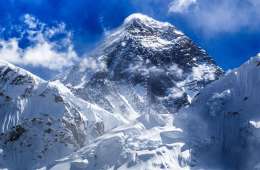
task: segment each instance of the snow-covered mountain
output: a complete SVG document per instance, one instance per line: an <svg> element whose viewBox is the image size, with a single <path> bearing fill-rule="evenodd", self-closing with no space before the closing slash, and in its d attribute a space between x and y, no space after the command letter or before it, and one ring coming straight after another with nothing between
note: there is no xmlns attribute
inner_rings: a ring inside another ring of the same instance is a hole
<svg viewBox="0 0 260 170"><path fill-rule="evenodd" d="M131 124L113 129L113 131L98 138L91 144L84 147L70 156L58 161L50 170L56 170L60 169L67 170L117 169L124 170L128 169L135 170L156 170L160 169L179 170L258 170L260 166L260 153L258 150L260 143L259 137L260 132L259 127L260 111L259 107L260 103L258 99L260 95L259 89L260 79L260 55L251 59L240 67L229 72L225 76L202 89L189 107L181 109L177 114L158 114L142 115Z"/></svg>
<svg viewBox="0 0 260 170"><path fill-rule="evenodd" d="M122 119L93 104L87 102L74 96L69 89L57 81L53 82L48 82L41 79L22 69L0 60L0 131L2 132L0 136L1 160L1 166L12 169L27 170L48 164L54 160L66 155L88 143L95 138L116 126L123 123Z"/></svg>
<svg viewBox="0 0 260 170"><path fill-rule="evenodd" d="M186 135L187 137L186 142L192 149L192 156L198 169L200 167L206 169L249 170L256 170L260 168L260 153L258 149L260 145L260 132L259 128L260 112L260 103L259 99L260 93L260 53L258 56L254 57L238 68L226 74L221 80L214 82L201 91L199 95L194 100L189 108L179 113L181 118L179 123L181 128L188 133Z"/></svg>
<svg viewBox="0 0 260 170"><path fill-rule="evenodd" d="M225 74L203 50L195 45L189 38L170 24L157 21L147 16L140 14L133 14L127 18L122 26L112 32L105 39L97 48L79 63L53 81L46 81L20 68L0 60L0 169L17 170L154 170L162 169L175 170L255 170L260 169L260 164L258 148L260 147L259 133L260 123L259 108L260 102L258 101L260 80L260 54L236 69Z"/></svg>
<svg viewBox="0 0 260 170"><path fill-rule="evenodd" d="M157 21L147 16L140 14L133 14L126 18L122 26L112 32L105 39L97 48L78 64L61 77L62 82L66 85L73 88L76 94L84 99L94 102L109 111L121 114L128 118L129 117L137 118L132 112L136 112L135 115L140 115L140 113L147 112L146 107L148 104L150 109L160 113L175 112L182 107L188 104L197 92L207 84L219 78L222 73L222 71L206 53L204 50L198 47L185 35L171 24Z"/></svg>

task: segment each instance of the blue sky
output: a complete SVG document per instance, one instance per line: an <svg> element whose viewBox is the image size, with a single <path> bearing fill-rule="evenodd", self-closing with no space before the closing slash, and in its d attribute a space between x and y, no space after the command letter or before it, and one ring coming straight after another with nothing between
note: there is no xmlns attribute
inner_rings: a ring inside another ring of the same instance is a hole
<svg viewBox="0 0 260 170"><path fill-rule="evenodd" d="M40 76L48 79L63 69L72 65L79 60L81 56L93 49L98 42L104 37L105 33L122 24L124 18L132 13L139 12L146 14L160 20L169 22L173 24L181 30L209 53L223 69L235 68L244 62L250 57L260 52L260 10L260 4L259 0L108 0L16 0L0 1L0 59L4 59L21 66Z"/></svg>

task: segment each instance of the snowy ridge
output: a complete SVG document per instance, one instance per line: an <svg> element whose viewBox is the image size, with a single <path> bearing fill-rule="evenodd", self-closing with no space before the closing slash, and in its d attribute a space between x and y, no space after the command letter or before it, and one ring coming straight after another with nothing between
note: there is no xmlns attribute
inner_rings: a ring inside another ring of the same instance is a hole
<svg viewBox="0 0 260 170"><path fill-rule="evenodd" d="M52 82L48 82L41 79L22 69L1 61L0 64L0 119L1 131L0 146L2 150L0 163L2 167L16 170L33 169L40 166L48 164L57 159L68 154L84 145L88 143L105 132L125 122L121 117L117 117L101 108L74 96L70 90L58 81Z"/></svg>
<svg viewBox="0 0 260 170"><path fill-rule="evenodd" d="M240 67L226 74L221 80L214 82L201 91L190 107L179 114L182 121L185 120L186 124L180 123L182 128L188 132L186 141L193 151L192 155L196 164L197 169L201 168L210 169L227 169L234 170L239 169L243 170L252 169L256 169L259 164L259 153L256 148L260 145L258 123L260 117L259 112L259 85L260 81L259 77L260 73L260 55L256 56L257 57L252 58Z"/></svg>

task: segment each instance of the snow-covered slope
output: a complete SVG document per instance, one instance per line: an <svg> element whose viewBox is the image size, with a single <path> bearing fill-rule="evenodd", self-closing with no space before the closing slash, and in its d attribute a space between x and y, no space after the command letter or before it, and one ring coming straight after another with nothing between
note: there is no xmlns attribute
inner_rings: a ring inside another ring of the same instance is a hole
<svg viewBox="0 0 260 170"><path fill-rule="evenodd" d="M67 170L107 170L111 169L126 170L126 169L133 170L156 170L161 169L180 170L189 169L188 164L190 160L190 152L183 147L185 143L183 141L181 134L182 130L173 126L173 114L155 114L153 115L143 115L130 125L118 127L111 132L107 133L96 140L91 144L84 147L70 156L63 159L57 160L55 164L49 168L52 170L60 170L58 169Z"/></svg>
<svg viewBox="0 0 260 170"><path fill-rule="evenodd" d="M259 169L260 161L260 153L258 150L260 143L259 137L260 103L259 99L260 93L260 54L247 62L237 69L230 72L220 80L210 84L207 88L203 89L194 101L189 109L185 110L180 114L182 118L181 120L185 120L186 124L180 123L181 127L187 131L187 142L193 150L193 155L198 165L205 169L250 170L255 170Z"/></svg>
<svg viewBox="0 0 260 170"><path fill-rule="evenodd" d="M1 159L1 166L14 170L29 170L50 163L54 160L66 155L88 143L95 138L124 122L123 118L117 117L97 106L87 102L74 96L69 89L57 81L55 82L48 82L41 79L24 70L0 60L0 131L2 132L0 137Z"/></svg>
<svg viewBox="0 0 260 170"><path fill-rule="evenodd" d="M128 169L139 170L156 170L160 169L179 170L257 170L260 166L260 153L258 150L260 146L260 122L260 103L258 99L260 95L260 55L251 59L240 67L229 72L225 76L209 85L205 88L196 96L191 105L187 108L181 109L176 115L158 114L143 115L130 125L118 127L111 132L104 135L98 138L91 144L84 147L70 156L57 161L50 169L55 170L61 169L68 170L77 170L82 169L86 170L117 169L124 170Z"/></svg>
<svg viewBox="0 0 260 170"><path fill-rule="evenodd" d="M64 84L73 88L77 95L89 101L96 103L109 111L123 115L127 118L130 117L135 118L142 113L147 112L146 108L147 104L153 110L160 113L175 112L182 107L188 104L196 93L207 84L217 79L222 74L222 70L214 64L214 61L207 55L205 51L198 47L186 36L171 24L157 21L147 16L140 14L133 14L126 18L122 26L112 32L105 39L98 47L77 65L60 78Z"/></svg>

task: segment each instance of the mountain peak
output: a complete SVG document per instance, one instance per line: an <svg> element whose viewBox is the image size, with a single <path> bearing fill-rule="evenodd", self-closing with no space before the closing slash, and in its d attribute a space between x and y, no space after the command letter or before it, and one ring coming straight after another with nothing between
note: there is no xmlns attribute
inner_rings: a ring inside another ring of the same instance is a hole
<svg viewBox="0 0 260 170"><path fill-rule="evenodd" d="M134 13L130 15L126 18L125 18L124 22L127 23L131 22L139 20L137 21L154 21L154 19L148 16L141 13Z"/></svg>
<svg viewBox="0 0 260 170"><path fill-rule="evenodd" d="M173 25L155 20L145 15L136 13L138 14L133 14L126 18L124 24L109 35L104 40L98 47L83 63L88 63L76 66L67 73L62 79L65 84L74 86L78 95L87 100L90 99L110 111L119 112L121 109L123 114L127 111L122 110L121 103L115 111L114 106L118 104L118 96L114 98L115 103L111 103L107 98L111 98L112 95L125 93L115 89L114 83L118 83L125 84L129 90L132 96L124 97L127 99L131 98L133 108L136 108L137 112L143 112L142 107L136 105L147 99L143 99L144 94L150 89L153 103L163 103L162 107L167 108L170 112L174 112L188 103L201 87L218 78L222 73L222 71L207 54L204 50L197 46L186 36L181 32L176 29ZM140 102L136 102L132 94L141 98ZM131 102L130 100L125 106L127 108ZM93 64L95 67L88 67ZM140 86L142 90L137 90ZM99 86L99 90L95 89ZM122 103L126 101L122 99Z"/></svg>
<svg viewBox="0 0 260 170"><path fill-rule="evenodd" d="M161 27L166 27L173 26L170 23L166 22L161 22L154 19L144 14L140 13L134 13L130 15L124 20L124 26L129 25L131 25L137 23L145 25L147 25Z"/></svg>
<svg viewBox="0 0 260 170"><path fill-rule="evenodd" d="M4 68L9 67L7 68L13 69L17 67L8 62L3 60L0 60L0 68Z"/></svg>
<svg viewBox="0 0 260 170"><path fill-rule="evenodd" d="M138 13L134 13L126 18L121 26L105 38L105 40L102 44L102 46L108 49L112 49L112 47L118 44L124 46L130 43L135 44L134 46L144 47L144 48L149 50L160 51L171 48L182 41L190 41L190 39L186 36L179 30L173 25L167 22L161 22L143 14ZM103 50L103 48L99 46L98 48Z"/></svg>
<svg viewBox="0 0 260 170"><path fill-rule="evenodd" d="M6 61L0 60L0 78L4 78L9 81L16 80L17 78L19 79L23 78L33 80L36 82L44 82L44 80L43 80L37 76L25 70L10 63Z"/></svg>

